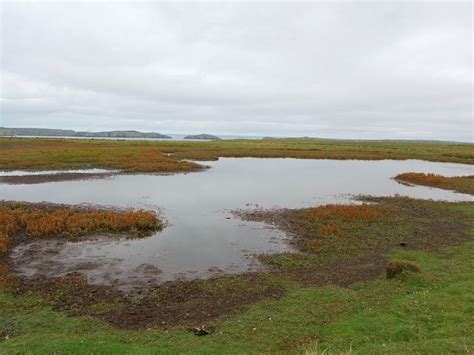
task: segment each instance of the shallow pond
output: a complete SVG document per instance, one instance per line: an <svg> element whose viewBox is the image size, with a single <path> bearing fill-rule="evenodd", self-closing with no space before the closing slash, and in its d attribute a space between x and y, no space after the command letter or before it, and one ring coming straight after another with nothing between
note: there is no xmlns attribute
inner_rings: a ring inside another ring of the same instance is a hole
<svg viewBox="0 0 474 355"><path fill-rule="evenodd" d="M353 195L364 194L383 196L397 194L420 198L451 200L472 200L471 196L425 187L411 187L400 184L390 178L402 172L430 172L449 176L473 174L473 167L459 164L425 162L413 160L402 161L308 160L286 159L223 158L218 161L204 163L212 168L201 172L171 175L119 175L102 179L23 185L0 185L0 199L39 202L43 201L72 204L86 203L129 208L155 209L169 223L164 230L149 238L134 239L100 236L81 242L43 241L17 247L12 254L17 272L26 275L61 275L73 271L83 272L92 283L115 284L125 289L145 283L157 283L178 278L206 277L222 272L237 273L262 268L254 254L279 252L290 250L285 235L260 223L241 221L232 215L231 210L260 207L268 208L277 207L297 208L335 202L348 202Z"/></svg>

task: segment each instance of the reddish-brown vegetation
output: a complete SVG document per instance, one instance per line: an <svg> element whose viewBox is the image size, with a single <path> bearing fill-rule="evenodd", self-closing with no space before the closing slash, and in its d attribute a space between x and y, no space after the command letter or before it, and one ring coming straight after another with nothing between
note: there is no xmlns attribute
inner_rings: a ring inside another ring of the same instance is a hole
<svg viewBox="0 0 474 355"><path fill-rule="evenodd" d="M322 246L322 244L320 240L316 239L311 239L309 240L308 240L306 245L306 249L311 252L317 252L321 250Z"/></svg>
<svg viewBox="0 0 474 355"><path fill-rule="evenodd" d="M348 205L330 204L302 210L296 213L295 222L301 227L306 230L311 230L311 234L306 234L307 241L303 245L303 249L313 253L320 252L327 244L332 242L333 237L342 238L348 238L363 227L379 220L388 211L389 207L376 204L369 204L365 203L357 205Z"/></svg>
<svg viewBox="0 0 474 355"><path fill-rule="evenodd" d="M0 253L3 253L7 251L8 249L9 242L8 238L6 234L0 233Z"/></svg>
<svg viewBox="0 0 474 355"><path fill-rule="evenodd" d="M116 233L127 232L135 234L147 234L162 227L154 212L142 211L112 211L93 209L82 210L63 206L45 206L22 203L2 203L0 207L0 252L7 251L10 237L21 235L28 238L73 237L96 233Z"/></svg>
<svg viewBox="0 0 474 355"><path fill-rule="evenodd" d="M380 214L380 206L374 205L365 204L359 205L347 205L329 204L327 205L321 206L313 208L308 211L308 218L315 220L327 220L342 219L348 221L362 220L363 221L372 221L378 218Z"/></svg>
<svg viewBox="0 0 474 355"><path fill-rule="evenodd" d="M421 173L409 172L400 174L395 177L396 180L420 185L436 187L444 189L454 190L460 192L465 193L474 194L474 175L468 176L447 177L440 175L429 173Z"/></svg>
<svg viewBox="0 0 474 355"><path fill-rule="evenodd" d="M387 278L392 278L399 274L401 274L405 272L419 272L420 270L417 264L414 263L409 261L403 260L397 260L399 259L390 261L387 267L386 274Z"/></svg>
<svg viewBox="0 0 474 355"><path fill-rule="evenodd" d="M330 235L339 236L343 234L343 232L342 230L337 224L333 223L328 223L330 224L325 224L320 227L319 229L319 233L320 233L323 235Z"/></svg>

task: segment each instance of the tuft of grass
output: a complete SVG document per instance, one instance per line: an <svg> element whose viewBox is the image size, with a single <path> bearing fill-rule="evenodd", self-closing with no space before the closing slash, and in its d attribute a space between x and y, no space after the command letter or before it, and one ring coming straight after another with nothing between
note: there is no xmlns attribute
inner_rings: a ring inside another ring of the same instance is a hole
<svg viewBox="0 0 474 355"><path fill-rule="evenodd" d="M398 275L401 274L405 274L409 272L419 272L420 270L418 265L410 261L404 260L394 259L396 260L391 260L388 264L387 268L386 273L387 278L393 278Z"/></svg>
<svg viewBox="0 0 474 355"><path fill-rule="evenodd" d="M0 233L0 254L3 253L5 253L8 249L9 244L9 240L7 235L3 233Z"/></svg>

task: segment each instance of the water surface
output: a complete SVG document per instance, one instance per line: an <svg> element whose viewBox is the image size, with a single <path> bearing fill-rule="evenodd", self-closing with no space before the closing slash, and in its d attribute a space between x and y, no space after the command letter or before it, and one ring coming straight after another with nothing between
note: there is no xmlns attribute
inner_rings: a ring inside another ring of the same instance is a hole
<svg viewBox="0 0 474 355"><path fill-rule="evenodd" d="M353 195L364 194L383 196L398 194L419 198L450 200L472 200L471 196L428 187L410 187L398 183L390 178L402 172L428 172L451 176L473 174L473 167L459 164L426 162L413 160L401 161L310 160L284 159L222 158L218 161L204 162L212 168L201 172L172 175L118 175L106 180L93 180L47 183L32 185L0 185L0 199L39 202L43 201L72 204L86 203L129 208L156 209L168 224L164 230L149 238L133 239L99 236L79 243L69 242L41 242L17 247L12 254L18 272L25 275L62 275L72 271L83 272L92 283L116 284L125 288L145 282L157 283L178 278L206 277L222 272L235 273L261 269L254 253L272 253L290 250L285 235L260 223L240 221L229 212L234 209L283 207L290 208L305 207L328 203L349 201Z"/></svg>

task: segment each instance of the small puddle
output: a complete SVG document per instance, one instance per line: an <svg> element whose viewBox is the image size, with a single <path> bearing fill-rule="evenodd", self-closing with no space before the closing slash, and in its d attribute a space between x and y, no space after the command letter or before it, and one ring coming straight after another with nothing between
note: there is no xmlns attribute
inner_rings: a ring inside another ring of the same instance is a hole
<svg viewBox="0 0 474 355"><path fill-rule="evenodd" d="M242 221L232 215L231 210L257 208L298 208L330 203L345 203L358 194L385 196L397 194L419 198L455 201L473 201L471 196L433 188L404 186L391 179L395 175L408 171L437 173L448 176L473 174L473 167L467 165L410 160L404 161L305 160L290 159L222 158L218 161L203 162L212 169L190 174L164 175L117 175L102 179L70 181L25 185L0 184L0 199L73 204L87 203L125 208L157 209L168 224L164 230L148 238L134 239L123 237L97 236L80 242L42 241L18 246L11 253L17 273L28 276L46 275L56 276L75 271L83 272L91 283L116 285L124 290L145 284L158 284L168 280L202 278L224 273L238 273L258 270L262 268L254 254L291 251L286 235L261 223Z"/></svg>

